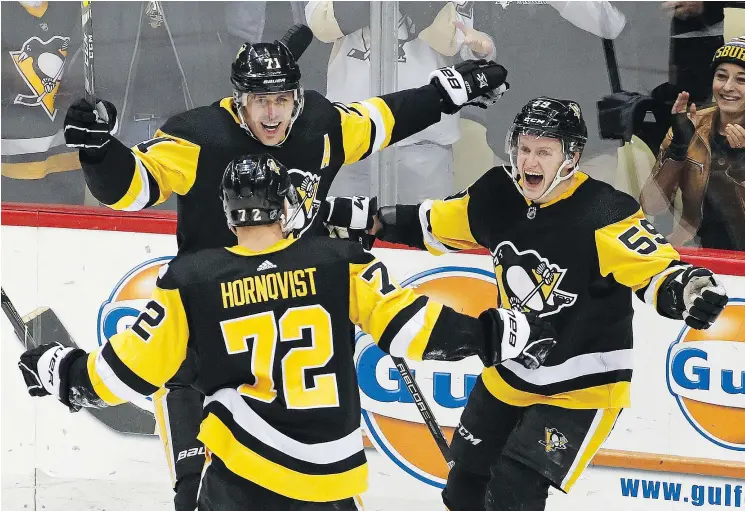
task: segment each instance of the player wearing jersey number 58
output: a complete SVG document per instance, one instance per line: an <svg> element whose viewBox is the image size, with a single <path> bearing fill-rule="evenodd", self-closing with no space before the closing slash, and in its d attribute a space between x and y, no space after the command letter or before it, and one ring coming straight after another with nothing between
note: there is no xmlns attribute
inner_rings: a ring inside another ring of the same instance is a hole
<svg viewBox="0 0 745 511"><path fill-rule="evenodd" d="M501 306L548 318L557 329L557 344L542 367L531 372L509 361L499 366L485 368L468 399L458 430L470 436L455 435L451 448L455 461L442 496L450 511L543 511L550 486L569 491L611 430L621 409L629 406L632 369L632 292L666 318L682 319L693 328L706 329L715 321L728 300L725 291L710 270L682 263L677 252L645 219L636 200L577 170L588 133L577 102L543 97L528 102L516 117L508 134L506 148L512 165L492 168L467 189L444 200L427 200L421 204L381 208L375 231L385 240L410 244L437 254L478 247L487 247L492 255ZM475 447L470 438L482 439Z"/></svg>
<svg viewBox="0 0 745 511"><path fill-rule="evenodd" d="M469 104L491 104L506 88L506 69L492 62L470 61L435 72L426 86L344 104L332 103L315 91L303 89L298 58L313 36L307 27L296 26L283 41L242 45L230 69L233 96L171 117L151 138L129 149L109 133L116 123L116 108L109 102L99 101L95 110L83 99L72 105L65 120L65 138L68 145L80 148L80 161L90 190L96 198L113 209L131 211L163 203L175 192L178 206L177 239L179 253L235 245L235 235L226 227L222 205L216 194L225 165L240 155L267 152L285 163L302 202L290 223L295 235L328 235L323 226L330 208L326 200L331 183L343 165L354 163L440 121L442 113L449 113ZM178 457L179 452L200 452L197 437L201 410L198 394L190 387L194 377L194 359L190 356L172 381L167 384L168 392L155 395L156 415L176 488L175 511L193 511L204 455Z"/></svg>
<svg viewBox="0 0 745 511"><path fill-rule="evenodd" d="M196 388L206 396L199 437L208 452L198 497L199 511L275 510L280 511L350 511L358 509L359 495L367 489L367 467L360 426L360 400L353 357L354 345L350 321L369 333L384 351L416 360L459 360L475 354L489 367L511 358L523 367L538 368L555 342L548 321L517 311L490 309L473 319L396 284L384 264L356 243L320 237L287 238L288 221L301 204L286 168L269 155L236 158L226 169L221 187L227 224L237 232L238 245L179 255L160 273L153 296L133 326L90 354L48 343L23 354L19 364L31 396L54 395L69 407L113 405L153 393L174 374L186 357L187 346L198 354Z"/></svg>

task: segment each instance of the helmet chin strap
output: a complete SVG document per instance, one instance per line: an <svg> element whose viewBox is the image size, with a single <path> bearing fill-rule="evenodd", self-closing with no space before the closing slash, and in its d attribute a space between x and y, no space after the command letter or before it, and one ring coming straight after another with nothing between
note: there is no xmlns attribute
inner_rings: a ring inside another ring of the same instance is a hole
<svg viewBox="0 0 745 511"><path fill-rule="evenodd" d="M302 227L302 225L297 225L302 218L298 216L303 210L301 205L293 206L285 199L287 214L283 213L281 214L280 219L283 233L285 237L294 230Z"/></svg>

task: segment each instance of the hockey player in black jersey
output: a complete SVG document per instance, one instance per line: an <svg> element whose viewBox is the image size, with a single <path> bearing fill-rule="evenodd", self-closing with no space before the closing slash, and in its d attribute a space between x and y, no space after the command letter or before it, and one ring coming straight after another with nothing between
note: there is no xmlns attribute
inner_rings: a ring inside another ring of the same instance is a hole
<svg viewBox="0 0 745 511"><path fill-rule="evenodd" d="M116 109L110 102L98 101L96 110L83 99L73 104L66 115L65 136L68 144L80 148L80 159L89 189L98 200L116 210L133 211L164 203L174 192L178 197L177 241L179 253L235 244L235 236L225 225L221 203L215 193L226 164L238 155L263 151L278 157L288 167L302 203L291 223L295 234L322 234L327 213L334 213L325 200L332 181L342 165L356 162L439 121L442 113L452 113L466 104L487 105L506 90L506 69L492 62L468 61L451 68L434 71L431 84L350 104L333 104L316 92L302 90L300 69L293 54L283 42L245 44L238 53L230 71L235 94L209 106L196 108L170 118L151 138L129 149L109 133L116 124ZM166 417L170 425L159 424L175 486L177 511L192 511L204 456L178 457L178 452L195 452L201 406L199 395L188 387L193 379L191 356L162 399L155 400L156 418ZM167 414L158 408L168 407Z"/></svg>
<svg viewBox="0 0 745 511"><path fill-rule="evenodd" d="M442 496L450 511L543 511L550 485L567 493L612 430L621 408L630 406L630 385L632 373L632 292L666 318L683 319L693 328L704 329L711 325L728 301L725 291L710 270L682 263L677 252L644 217L635 199L579 171L577 167L588 133L577 102L540 97L527 103L512 124L506 143L511 165L492 168L467 189L443 200L428 200L420 204L380 208L375 230L382 239L426 249L437 254L484 246L492 254L500 306L526 312L530 311L550 320L557 330L557 345L541 368L530 372L511 362L484 369L469 398L458 429L482 440L477 447L456 433L451 447L455 461Z"/></svg>
<svg viewBox="0 0 745 511"><path fill-rule="evenodd" d="M367 489L367 468L360 426L360 400L353 357L354 346L352 322L370 334L384 351L416 360L458 360L476 354L488 367L510 358L523 367L538 367L554 344L551 326L535 314L491 308L475 319L397 285L384 264L356 243L320 237L288 237L292 213L302 205L286 168L267 154L240 157L229 164L222 181L222 198L228 225L237 232L238 245L180 254L160 272L153 295L133 326L91 353L50 343L24 353L19 364L31 396L54 395L74 411L82 406L109 406L153 393L176 373L190 348L198 355L195 387L206 396L199 437L208 453L198 498L199 511L271 510L276 511L350 511L359 509L359 495Z"/></svg>

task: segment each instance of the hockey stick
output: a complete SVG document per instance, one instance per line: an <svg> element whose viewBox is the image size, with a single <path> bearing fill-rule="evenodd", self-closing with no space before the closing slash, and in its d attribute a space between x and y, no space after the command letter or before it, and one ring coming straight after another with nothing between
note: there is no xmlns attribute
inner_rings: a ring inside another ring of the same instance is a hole
<svg viewBox="0 0 745 511"><path fill-rule="evenodd" d="M50 309L46 307L39 308L24 318L20 316L6 292L2 288L2 308L9 319L18 338L24 345L25 349L31 349L43 344L57 342L67 347L78 347L55 313ZM114 407L98 408L84 408L94 417L113 430L123 434L156 435L156 430L154 415L131 403L125 403Z"/></svg>
<svg viewBox="0 0 745 511"><path fill-rule="evenodd" d="M1 294L1 307L10 321L18 338L28 350L28 341L29 333L25 324L11 301L2 287L0 288Z"/></svg>
<svg viewBox="0 0 745 511"><path fill-rule="evenodd" d="M616 55L614 41L611 39L602 38L607 70L612 92L615 93L622 91Z"/></svg>
<svg viewBox="0 0 745 511"><path fill-rule="evenodd" d="M614 40L603 38L603 46L608 74L612 93L617 93L622 91L618 66L615 49ZM639 181L635 161L635 156L632 148L626 144L625 140L621 140L619 152L624 151L626 156L625 159L629 167L626 172L628 180L630 194L635 197L638 197L641 191L641 187Z"/></svg>
<svg viewBox="0 0 745 511"><path fill-rule="evenodd" d="M295 60L299 60L311 43L313 38L313 33L309 27L301 23L297 23L290 28L284 36L281 41L290 51L295 59Z"/></svg>
<svg viewBox="0 0 745 511"><path fill-rule="evenodd" d="M391 356L392 359L416 405L418 410L430 432L446 462L448 468L452 468L454 464L448 443L438 423L413 376L407 364L403 358Z"/></svg>
<svg viewBox="0 0 745 511"><path fill-rule="evenodd" d="M93 45L93 36L92 17L91 0L82 0L81 5L82 43L84 62L85 98L91 106L95 106L96 101L95 94L94 60Z"/></svg>

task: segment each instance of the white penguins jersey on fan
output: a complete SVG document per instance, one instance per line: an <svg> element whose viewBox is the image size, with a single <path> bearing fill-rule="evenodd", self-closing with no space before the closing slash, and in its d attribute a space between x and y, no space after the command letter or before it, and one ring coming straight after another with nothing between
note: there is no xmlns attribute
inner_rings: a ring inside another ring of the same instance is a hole
<svg viewBox="0 0 745 511"><path fill-rule="evenodd" d="M416 30L411 19L398 13L399 58L396 90L420 87L428 83L430 74L433 70L452 64L452 55L466 48L463 44L464 36L459 30L454 30L453 21L462 21L468 28L473 28L473 2L460 2L447 3L432 24L424 30ZM360 97L370 96L371 50L371 34L368 26L345 35L340 27L344 23L334 17L333 1L311 1L305 6L306 20L316 36L324 42L334 42L328 69L327 98L332 101L345 103ZM459 114L443 115L440 122L400 142L399 146L416 144L425 140L442 145L454 144L460 137ZM441 41L443 32L454 34L450 41ZM461 53L463 58L477 58L469 51ZM426 42L430 41L439 51Z"/></svg>

